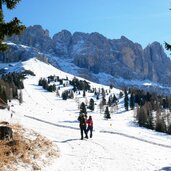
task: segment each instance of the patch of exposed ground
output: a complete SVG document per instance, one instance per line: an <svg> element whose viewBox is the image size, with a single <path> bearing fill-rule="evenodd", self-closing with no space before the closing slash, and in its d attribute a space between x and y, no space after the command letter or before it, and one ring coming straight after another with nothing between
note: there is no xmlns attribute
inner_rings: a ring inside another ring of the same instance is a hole
<svg viewBox="0 0 171 171"><path fill-rule="evenodd" d="M32 130L26 129L21 126L21 125L15 124L17 125L7 125L12 128L13 132L13 140L7 141L0 141L0 170L6 171L7 170L11 170L15 171L20 170L40 170L44 167L50 164L51 161L59 156L59 151L56 145L54 145L51 141L39 134Z"/></svg>

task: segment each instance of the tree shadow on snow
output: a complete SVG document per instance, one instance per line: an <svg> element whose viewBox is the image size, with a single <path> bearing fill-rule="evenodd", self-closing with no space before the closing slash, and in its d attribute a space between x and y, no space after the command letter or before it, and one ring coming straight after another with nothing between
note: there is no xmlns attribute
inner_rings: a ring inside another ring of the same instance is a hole
<svg viewBox="0 0 171 171"><path fill-rule="evenodd" d="M171 171L171 166L167 166L169 167L164 167L157 171Z"/></svg>
<svg viewBox="0 0 171 171"><path fill-rule="evenodd" d="M55 141L53 142L60 143L66 143L67 142L81 140L79 139L66 139L68 140L59 141Z"/></svg>

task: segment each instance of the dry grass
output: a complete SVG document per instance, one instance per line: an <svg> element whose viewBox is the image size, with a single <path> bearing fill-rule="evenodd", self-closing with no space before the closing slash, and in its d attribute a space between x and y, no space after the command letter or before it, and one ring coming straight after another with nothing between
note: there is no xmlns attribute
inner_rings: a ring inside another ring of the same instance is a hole
<svg viewBox="0 0 171 171"><path fill-rule="evenodd" d="M59 152L57 147L53 145L51 141L33 131L34 130L27 130L23 128L19 125L7 125L10 126L13 130L13 140L9 141L0 141L0 171L3 170L17 170L17 166L19 165L25 167L30 168L30 170L41 170L42 166L46 166L54 157L59 157Z"/></svg>

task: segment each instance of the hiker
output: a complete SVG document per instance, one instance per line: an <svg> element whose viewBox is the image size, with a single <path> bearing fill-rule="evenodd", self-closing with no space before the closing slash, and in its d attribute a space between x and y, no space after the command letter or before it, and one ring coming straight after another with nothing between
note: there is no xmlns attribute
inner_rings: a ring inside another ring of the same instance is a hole
<svg viewBox="0 0 171 171"><path fill-rule="evenodd" d="M86 130L86 123L84 115L81 113L78 118L78 119L80 123L80 128L81 136L81 140L83 140L83 131L85 134L85 138L88 138Z"/></svg>
<svg viewBox="0 0 171 171"><path fill-rule="evenodd" d="M87 114L84 114L85 123L87 120ZM86 131L87 129L87 123L86 125Z"/></svg>
<svg viewBox="0 0 171 171"><path fill-rule="evenodd" d="M87 135L90 129L90 138L92 138L93 126L93 121L91 116L89 116L88 120L85 122L88 124L87 133Z"/></svg>

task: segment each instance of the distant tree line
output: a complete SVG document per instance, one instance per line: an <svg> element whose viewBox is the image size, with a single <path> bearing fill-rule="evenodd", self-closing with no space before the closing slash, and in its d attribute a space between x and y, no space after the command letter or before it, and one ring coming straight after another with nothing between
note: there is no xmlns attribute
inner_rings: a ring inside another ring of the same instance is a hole
<svg viewBox="0 0 171 171"><path fill-rule="evenodd" d="M25 79L25 74L26 74L25 72L19 73L18 73L12 72L14 73L5 74L7 75L2 75L2 77L0 79L0 97L6 104L8 99L10 101L15 98L16 99L20 98L19 97L18 92L19 89L23 89L24 88L23 79Z"/></svg>
<svg viewBox="0 0 171 171"><path fill-rule="evenodd" d="M126 89L125 92L124 102L125 108L126 110L133 109L134 109L135 105L136 107L135 117L139 125L140 126L155 130L157 131L166 133L171 134L171 97L167 96L163 96L152 93L146 92L142 90L129 89L128 92ZM128 97L129 94L129 99Z"/></svg>
<svg viewBox="0 0 171 171"><path fill-rule="evenodd" d="M45 78L40 78L38 84L38 85L43 87L43 89L48 90L46 91L52 92L56 91L56 87L55 84L51 85L49 85L48 80Z"/></svg>
<svg viewBox="0 0 171 171"><path fill-rule="evenodd" d="M73 81L70 81L70 83L73 87L73 91L75 92L76 91L82 90L86 91L90 90L91 86L90 88L90 83L85 80L80 80L75 77L71 80Z"/></svg>
<svg viewBox="0 0 171 171"><path fill-rule="evenodd" d="M63 91L61 95L63 99L63 100L67 100L69 98L74 98L74 93L72 92L76 92L82 90L83 90L83 94L84 98L86 95L86 91L90 90L90 86L88 82L84 80L80 80L75 77L71 80L68 80L67 76L65 79L63 77L62 79L57 76L52 76L52 75L45 78L40 78L38 84L38 85L44 87L42 88L50 92L55 92L56 90L58 97L59 95L58 91L60 88L60 86L67 87L65 86L71 85L73 86L72 90L67 90ZM56 86L55 82L56 84L57 81L59 84L60 85Z"/></svg>

